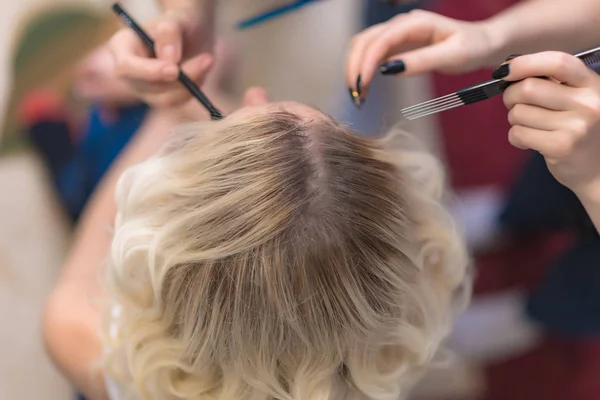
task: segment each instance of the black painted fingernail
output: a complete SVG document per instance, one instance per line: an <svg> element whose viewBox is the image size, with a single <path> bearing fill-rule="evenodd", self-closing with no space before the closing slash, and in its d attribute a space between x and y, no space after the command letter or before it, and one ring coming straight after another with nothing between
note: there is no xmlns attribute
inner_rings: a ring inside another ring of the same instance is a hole
<svg viewBox="0 0 600 400"><path fill-rule="evenodd" d="M392 75L401 73L405 71L406 69L405 63L401 60L394 60L396 61L391 61L387 63L382 64L379 66L379 70L382 75Z"/></svg>
<svg viewBox="0 0 600 400"><path fill-rule="evenodd" d="M351 99L354 104L357 108L360 108L361 102L359 95L359 93L355 90L350 89L350 93Z"/></svg>
<svg viewBox="0 0 600 400"><path fill-rule="evenodd" d="M356 89L353 93L353 97L355 105L356 105L359 109L362 103L361 96L361 75L359 74L357 78L356 85Z"/></svg>
<svg viewBox="0 0 600 400"><path fill-rule="evenodd" d="M508 56L505 61L509 61L521 56L523 54L512 54Z"/></svg>
<svg viewBox="0 0 600 400"><path fill-rule="evenodd" d="M503 64L492 72L492 77L495 79L502 79L509 75L510 70L510 66L507 62L506 64Z"/></svg>
<svg viewBox="0 0 600 400"><path fill-rule="evenodd" d="M359 94L357 91L350 88L349 89L351 99L354 105L358 108L360 108L361 102L359 95Z"/></svg>
<svg viewBox="0 0 600 400"><path fill-rule="evenodd" d="M348 88L349 94L352 102L355 103L355 92L352 88Z"/></svg>

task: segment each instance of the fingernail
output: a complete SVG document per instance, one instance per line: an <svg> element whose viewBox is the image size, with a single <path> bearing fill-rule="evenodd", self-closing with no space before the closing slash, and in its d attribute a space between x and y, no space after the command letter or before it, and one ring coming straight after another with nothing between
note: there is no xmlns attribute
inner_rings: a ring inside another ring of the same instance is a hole
<svg viewBox="0 0 600 400"><path fill-rule="evenodd" d="M348 88L350 96L355 106L360 109L361 104L362 102L360 98L360 96L361 76L359 75L357 79L356 85L356 89Z"/></svg>
<svg viewBox="0 0 600 400"><path fill-rule="evenodd" d="M355 104L358 108L360 108L362 104L361 93L361 75L359 74L357 78L356 85L356 89L354 98Z"/></svg>
<svg viewBox="0 0 600 400"><path fill-rule="evenodd" d="M355 99L358 95L352 88L348 88L349 94L352 102L355 103Z"/></svg>
<svg viewBox="0 0 600 400"><path fill-rule="evenodd" d="M178 67L174 65L170 65L163 67L162 72L164 78L168 80L176 79L178 75L179 71Z"/></svg>
<svg viewBox="0 0 600 400"><path fill-rule="evenodd" d="M161 59L172 62L177 62L177 56L175 46L171 44L167 45L162 46L161 51Z"/></svg>
<svg viewBox="0 0 600 400"><path fill-rule="evenodd" d="M355 90L350 89L350 94L353 102L356 107L360 109L361 105L361 100L359 96L359 93Z"/></svg>
<svg viewBox="0 0 600 400"><path fill-rule="evenodd" d="M506 63L504 64L503 64L492 72L492 77L495 79L502 79L509 75L510 69L510 64Z"/></svg>
<svg viewBox="0 0 600 400"><path fill-rule="evenodd" d="M392 61L380 65L379 70L382 75L393 75L398 74L404 72L406 68L405 63L401 60L394 60L396 61Z"/></svg>
<svg viewBox="0 0 600 400"><path fill-rule="evenodd" d="M505 61L509 61L521 56L521 54L512 54L508 56Z"/></svg>

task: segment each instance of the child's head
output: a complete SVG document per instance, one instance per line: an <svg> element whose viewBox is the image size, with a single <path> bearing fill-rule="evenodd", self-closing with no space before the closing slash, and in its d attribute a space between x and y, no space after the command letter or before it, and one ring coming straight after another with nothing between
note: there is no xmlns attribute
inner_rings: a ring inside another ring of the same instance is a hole
<svg viewBox="0 0 600 400"><path fill-rule="evenodd" d="M296 103L280 103L240 110L221 121L183 127L161 154L127 171L121 179L117 192L118 213L109 274L109 289L121 312L116 320L117 334L108 344L107 372L145 399L279 399L292 400L333 399L396 399L432 358L451 325L453 295L465 280L467 263L464 248L453 227L452 220L440 204L442 176L436 159L422 150L390 138L378 140L360 138L316 110Z"/></svg>

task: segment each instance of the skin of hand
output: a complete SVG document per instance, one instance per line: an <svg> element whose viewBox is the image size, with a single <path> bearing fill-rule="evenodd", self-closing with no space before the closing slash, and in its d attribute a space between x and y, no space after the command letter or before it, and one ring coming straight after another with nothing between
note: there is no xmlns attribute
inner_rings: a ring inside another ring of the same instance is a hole
<svg viewBox="0 0 600 400"><path fill-rule="evenodd" d="M433 71L449 73L460 73L500 63L510 54L524 54L544 50L577 51L597 45L598 39L597 28L600 21L600 2L596 0L530 0L519 2L485 21L467 22L450 19L434 13L417 10L407 14L402 14L385 23L377 25L355 36L351 44L346 66L346 80L354 101L364 100L374 74L380 63L395 60L394 68L387 68L387 74L413 75Z"/></svg>
<svg viewBox="0 0 600 400"><path fill-rule="evenodd" d="M138 102L137 98L126 82L118 78L115 73L114 64L114 60L109 51L108 46L102 46L83 59L76 67L75 72L75 81L74 90L77 95L87 100L104 102L113 105L129 105Z"/></svg>
<svg viewBox="0 0 600 400"><path fill-rule="evenodd" d="M49 297L44 311L42 329L46 348L55 364L76 388L89 400L107 400L107 394L104 380L100 365L102 359L101 316L100 308L104 305L103 300L105 295L102 286L102 276L112 237L110 228L114 222L116 211L114 199L116 183L124 170L150 157L163 146L173 128L179 123L179 114L171 110L156 110L148 118L139 132L108 172L91 199L76 231L74 241L57 285ZM259 106L268 102L267 94L263 88L252 88L245 93L243 104L247 106Z"/></svg>
<svg viewBox="0 0 600 400"><path fill-rule="evenodd" d="M48 298L43 315L42 332L46 348L54 363L75 388L89 400L108 400L108 395L100 366L102 359L101 324L101 308L103 304L104 294L102 279L112 235L110 228L113 224L116 213L114 194L116 183L122 172L128 167L144 160L157 151L163 145L171 130L178 122L171 110L156 110L149 115L140 131L111 167L91 198L76 230L73 243L56 286Z"/></svg>
<svg viewBox="0 0 600 400"><path fill-rule="evenodd" d="M509 132L509 140L516 147L538 151L545 157L548 166L555 178L578 195L597 227L600 222L600 135L600 77L576 57L560 52L544 52L515 58L496 70L496 77L501 69L504 80L517 82L507 88L504 94L504 103L509 111L508 119L512 127ZM534 78L537 76L549 77L550 79Z"/></svg>
<svg viewBox="0 0 600 400"><path fill-rule="evenodd" d="M204 83L201 89L205 94L218 109L226 115L240 107L239 96L232 95L223 87L224 83L231 77L232 72L231 65L237 65L235 61L235 51L222 39L217 38L215 41L214 52L214 61L213 66ZM175 109L179 112L183 121L195 121L208 118L208 111L199 102L195 97Z"/></svg>
<svg viewBox="0 0 600 400"><path fill-rule="evenodd" d="M370 84L380 64L401 60L396 66L395 73L402 73L402 76L415 75L432 71L451 73L459 73L474 70L484 65L494 49L494 42L490 37L485 24L455 20L435 13L421 10L415 10L408 13L399 15L385 22L371 27L356 35L351 41L346 62L346 83L351 90L357 90L361 99L365 99ZM360 75L360 86L356 81Z"/></svg>
<svg viewBox="0 0 600 400"><path fill-rule="evenodd" d="M114 59L116 75L127 82L134 94L148 104L158 107L172 107L182 104L190 98L190 94L177 79L180 67L196 84L201 85L212 64L213 24L213 17L211 13L203 11L196 3L184 3L167 9L158 17L142 26L155 43L156 59L150 57L149 51L132 29L124 28L117 32L109 42L109 48Z"/></svg>

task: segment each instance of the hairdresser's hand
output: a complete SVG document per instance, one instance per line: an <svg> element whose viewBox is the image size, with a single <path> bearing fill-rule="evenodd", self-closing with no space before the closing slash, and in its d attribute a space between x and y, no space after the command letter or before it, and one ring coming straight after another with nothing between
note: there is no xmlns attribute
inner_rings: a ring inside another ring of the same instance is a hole
<svg viewBox="0 0 600 400"><path fill-rule="evenodd" d="M563 53L553 52L545 52L516 58L497 69L494 76L510 81L521 81L512 85L505 91L504 102L509 111L508 119L512 127L509 133L509 141L517 147L536 150L544 156L550 170L557 179L572 190L583 200L594 197L599 200L600 178L600 77L575 57ZM546 76L553 79L539 79L534 76Z"/></svg>
<svg viewBox="0 0 600 400"><path fill-rule="evenodd" d="M211 13L203 11L193 2L182 4L167 10L162 15L143 26L150 37L154 39L157 59L151 58L148 50L131 28L124 28L115 34L110 42L110 48L115 61L117 76L126 80L133 92L142 100L153 106L168 107L182 104L191 97L182 84L178 82L178 63L188 76L200 86L211 67L212 60L213 18Z"/></svg>
<svg viewBox="0 0 600 400"><path fill-rule="evenodd" d="M229 99L224 99L207 90L205 92L214 102L217 107L224 112L225 115L229 115L242 108L262 106L268 104L270 101L268 94L264 88L260 87L252 87L247 90L244 95L241 104L237 101L234 102ZM211 120L207 110L199 104L197 100L192 99L182 106L176 109L178 120L189 122Z"/></svg>
<svg viewBox="0 0 600 400"><path fill-rule="evenodd" d="M126 82L120 79L115 75L114 66L114 60L109 51L107 46L102 46L83 59L77 66L75 70L75 79L74 90L78 96L88 100L99 101L113 105L135 104L138 100L134 93Z"/></svg>
<svg viewBox="0 0 600 400"><path fill-rule="evenodd" d="M360 92L360 98L364 99L374 75L378 69L382 74L394 74L413 75L433 71L449 73L458 73L470 71L482 66L493 51L490 36L483 24L455 20L428 11L416 10L395 17L384 23L379 24L365 30L354 37L351 43L346 62L346 81L349 88ZM357 85L357 80L360 75L360 85Z"/></svg>

